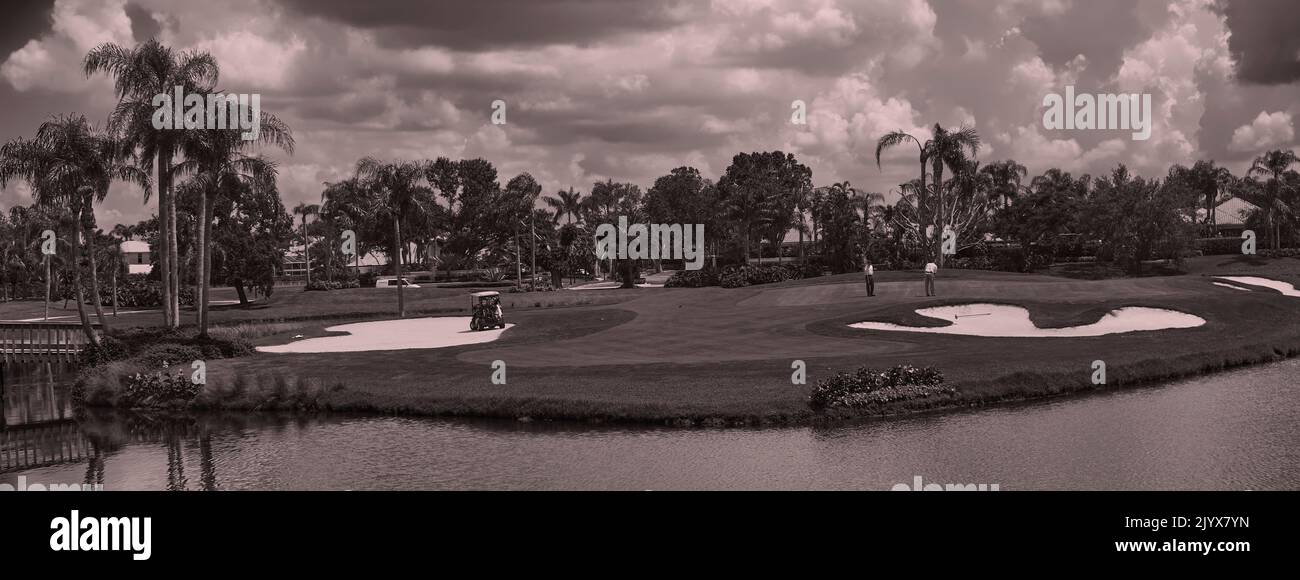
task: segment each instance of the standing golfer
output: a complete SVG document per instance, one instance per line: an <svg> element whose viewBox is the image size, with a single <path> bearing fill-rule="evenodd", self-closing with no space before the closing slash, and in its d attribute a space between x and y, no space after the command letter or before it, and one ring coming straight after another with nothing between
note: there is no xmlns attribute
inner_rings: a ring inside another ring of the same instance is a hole
<svg viewBox="0 0 1300 580"><path fill-rule="evenodd" d="M866 289L868 298L874 296L874 267L869 259L864 259L864 269Z"/></svg>
<svg viewBox="0 0 1300 580"><path fill-rule="evenodd" d="M935 296L934 279L938 269L937 265L932 261L926 264L924 273L926 296Z"/></svg>

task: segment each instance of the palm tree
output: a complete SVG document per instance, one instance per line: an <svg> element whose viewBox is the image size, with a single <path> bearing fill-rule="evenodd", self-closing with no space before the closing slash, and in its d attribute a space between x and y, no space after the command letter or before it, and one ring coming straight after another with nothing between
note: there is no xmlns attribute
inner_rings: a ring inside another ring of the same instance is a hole
<svg viewBox="0 0 1300 580"><path fill-rule="evenodd" d="M64 207L69 208L71 256L69 261L79 317L90 343L97 346L99 341L85 310L85 298L81 280L81 237L87 234L93 239L93 203L106 197L110 182L117 180L133 181L147 187L147 176L136 168L116 161L120 150L113 141L90 125L82 115L55 116L40 126L33 140L16 139L0 148L0 187L11 178L26 179L32 187L33 195L39 205ZM106 324L97 295L93 300L101 324ZM98 278L93 271L95 264L92 245L91 263L93 280Z"/></svg>
<svg viewBox="0 0 1300 580"><path fill-rule="evenodd" d="M556 192L556 197L546 197L543 200L547 205L555 210L555 216L557 220L565 218L567 215L569 224L573 223L573 220L580 216L582 209L582 194L569 187L567 191L563 190Z"/></svg>
<svg viewBox="0 0 1300 580"><path fill-rule="evenodd" d="M871 230L870 225L875 209L883 205L885 200L884 194L877 192L867 192L848 186L852 193L852 197L857 205L859 205L862 212L862 222L864 226L866 237L866 243L870 244L872 241L870 237ZM847 187L848 183L846 180L845 184Z"/></svg>
<svg viewBox="0 0 1300 580"><path fill-rule="evenodd" d="M1273 250L1280 249L1281 225L1283 218L1294 214L1292 207L1293 198L1299 193L1288 182L1287 175L1294 173L1289 170L1290 166L1300 161L1295 152L1288 150L1273 150L1256 157L1246 175L1245 183L1240 184L1235 195L1259 207L1264 214L1266 223L1271 231L1272 245ZM1263 184L1258 184L1255 180L1256 175L1268 178Z"/></svg>
<svg viewBox="0 0 1300 580"><path fill-rule="evenodd" d="M375 202L372 191L354 177L337 182L326 182L321 198L321 212L326 215L336 224L342 224L345 229L351 229L357 236L354 256L354 265L359 274L359 257L369 252L369 246L364 243L360 233L373 230L374 225L372 221Z"/></svg>
<svg viewBox="0 0 1300 580"><path fill-rule="evenodd" d="M910 142L916 145L918 149L918 161L920 173L914 192L917 197L913 206L916 211L916 216L919 229L918 234L923 235L924 225L928 220L924 214L925 208L929 207L928 191L926 185L926 171L931 154L930 141L923 143L912 135L900 130L887 133L878 140L875 156L879 170L882 168L881 157L883 151ZM922 244L926 243L923 238Z"/></svg>
<svg viewBox="0 0 1300 580"><path fill-rule="evenodd" d="M177 176L186 175L194 176L185 185L189 192L199 198L199 225L197 229L196 292L196 322L199 328L199 336L207 337L212 257L213 251L211 229L214 208L219 197L232 199L253 188L273 188L276 175L275 163L260 157L247 155L244 151L255 143L243 140L238 129L211 129L191 136L186 142L187 159L175 166L174 172ZM273 116L263 112L258 142L275 144L292 154L294 141L289 128Z"/></svg>
<svg viewBox="0 0 1300 580"><path fill-rule="evenodd" d="M1226 185L1230 183L1232 178L1231 172L1226 168L1219 167L1212 161L1199 160L1190 169L1179 165L1174 165L1169 171L1167 183L1180 183L1191 192L1195 194L1197 199L1203 200L1206 213L1203 223L1205 227L1206 235L1213 235L1216 220L1215 211L1220 193Z"/></svg>
<svg viewBox="0 0 1300 580"><path fill-rule="evenodd" d="M1026 167L1011 159L991 163L980 170L990 178L993 193L997 196L1001 208L1006 208L1024 189L1022 183L1028 172Z"/></svg>
<svg viewBox="0 0 1300 580"><path fill-rule="evenodd" d="M377 223L391 222L393 229L392 260L397 281L398 309L399 317L405 317L402 276L402 245L401 228L402 222L428 212L433 189L421 184L425 173L424 165L412 162L383 163L371 157L365 157L358 162L356 169L356 179L372 189L378 196L372 210Z"/></svg>
<svg viewBox="0 0 1300 580"><path fill-rule="evenodd" d="M123 140L125 146L137 156L139 166L146 172L156 172L160 237L160 262L165 325L172 328L179 327L179 257L177 247L176 206L173 194L173 158L183 152L184 130L153 128L152 117L157 107L153 103L154 96L168 93L180 86L184 94L209 94L216 84L220 72L215 59L207 53L194 51L178 53L152 39L133 48L127 48L110 43L102 44L91 50L84 60L84 72L88 77L101 71L114 77L118 102L109 119L109 129ZM150 192L146 190L145 199L147 204Z"/></svg>
<svg viewBox="0 0 1300 580"><path fill-rule="evenodd" d="M309 204L302 202L293 208L292 214L301 216L301 228L304 245L303 254L305 262L306 276L306 283L310 286L310 267L309 242L307 226L307 218L311 215L319 215L321 207L317 204Z"/></svg>
<svg viewBox="0 0 1300 580"><path fill-rule="evenodd" d="M935 240L933 250L939 265L943 266L944 258L941 250L942 234L946 225L947 214L952 209L944 198L943 171L945 166L956 172L961 170L967 158L967 151L971 158L976 155L981 144L979 136L974 128L963 126L952 132L936 123L932 129L932 137L923 144L916 138L901 131L895 131L887 134L878 141L876 157L879 168L881 151L912 140L918 146L921 169L921 179L918 190L920 194L919 204L922 211L930 211L933 219L928 222L934 225ZM929 193L925 181L925 170L928 161L933 181L933 200L927 199Z"/></svg>
<svg viewBox="0 0 1300 580"><path fill-rule="evenodd" d="M177 177L191 175L192 190L198 197L199 219L196 268L197 306L200 335L206 336L212 250L211 228L214 208L219 197L233 198L256 187L273 188L276 175L275 164L269 160L246 154L248 149L261 144L275 145L292 155L295 143L290 128L273 115L260 110L258 139L254 141L244 140L240 129L210 129L184 135L182 146L186 154L186 160L176 165L173 172Z"/></svg>

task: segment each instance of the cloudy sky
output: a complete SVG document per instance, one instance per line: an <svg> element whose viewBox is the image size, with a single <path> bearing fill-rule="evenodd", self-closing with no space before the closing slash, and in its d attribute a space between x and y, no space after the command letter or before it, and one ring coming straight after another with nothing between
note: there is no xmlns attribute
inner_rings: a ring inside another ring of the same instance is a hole
<svg viewBox="0 0 1300 580"><path fill-rule="evenodd" d="M280 187L287 205L319 198L322 182L345 178L362 155L393 159L484 157L498 166L503 183L518 172L531 172L548 192L610 178L647 185L679 165L692 165L716 180L737 151L790 150L812 168L816 186L849 179L858 188L884 192L916 174L915 155L901 149L886 156L882 170L874 162L875 140L885 132L901 128L924 138L933 124L974 126L985 140L980 160L1016 159L1036 174L1050 167L1099 174L1122 161L1141 174L1162 176L1170 165L1207 157L1240 172L1260 150L1300 146L1294 119L1300 116L1300 16L1292 0L1001 0L478 0L459 2L405 2L394 0L54 0L9 0L0 30L0 140L30 135L48 115L76 111L102 122L115 101L108 78L83 76L80 63L88 49L105 42L129 45L154 36L172 47L207 51L218 59L223 90L262 94L262 106L291 124L299 146L293 157L271 150L281 164ZM1042 128L1043 95L1063 92L1066 84L1088 93L1150 93L1154 109L1152 138L1135 142L1126 131L1050 131ZM120 186L101 212L101 225L134 221L149 215L139 192ZM30 200L25 186L11 183L0 195L0 211ZM790 123L794 99L807 103L807 125ZM506 101L507 124L491 124L492 101Z"/></svg>

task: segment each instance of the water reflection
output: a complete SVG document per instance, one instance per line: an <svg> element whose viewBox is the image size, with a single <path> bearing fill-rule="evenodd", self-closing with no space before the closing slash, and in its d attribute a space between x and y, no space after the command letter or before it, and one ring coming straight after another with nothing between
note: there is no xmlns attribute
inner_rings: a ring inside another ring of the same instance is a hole
<svg viewBox="0 0 1300 580"><path fill-rule="evenodd" d="M3 396L3 411L0 415L0 427L40 422L71 419L73 408L68 386L74 373L72 368L62 363L0 363L0 392Z"/></svg>
<svg viewBox="0 0 1300 580"><path fill-rule="evenodd" d="M388 416L134 413L99 409L72 411L66 406L67 375L27 373L26 394L4 393L6 425L0 432L0 483L14 484L19 475L34 483L101 483L109 490L606 489L886 489L921 475L927 482L998 483L1004 489L1296 489L1300 481L1300 394L1293 379L1300 371L1299 359L1164 386L981 410L832 427L745 429L681 429L480 420L437 420Z"/></svg>

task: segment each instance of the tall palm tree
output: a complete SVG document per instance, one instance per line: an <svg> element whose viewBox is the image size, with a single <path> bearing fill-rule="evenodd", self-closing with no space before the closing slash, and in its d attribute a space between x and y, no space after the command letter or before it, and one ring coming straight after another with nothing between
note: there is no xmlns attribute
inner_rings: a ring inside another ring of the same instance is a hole
<svg viewBox="0 0 1300 580"><path fill-rule="evenodd" d="M319 215L321 207L317 204L309 204L302 202L293 208L292 213L301 217L301 228L304 246L303 253L305 262L306 276L306 283L310 285L311 277L309 247L309 241L307 225L307 217L313 215Z"/></svg>
<svg viewBox="0 0 1300 580"><path fill-rule="evenodd" d="M212 129L190 136L185 145L188 158L176 165L174 173L178 176L193 176L185 185L199 200L199 212L196 269L196 322L199 328L199 336L207 337L213 242L211 232L214 208L219 198L231 199L254 188L273 188L277 169L273 162L261 157L247 155L245 151L257 143L274 144L291 153L294 147L294 140L288 127L272 115L263 112L258 142L244 141L238 129Z"/></svg>
<svg viewBox="0 0 1300 580"><path fill-rule="evenodd" d="M156 95L169 93L179 86L185 94L209 94L217 83L219 72L215 59L207 53L194 51L178 53L152 39L132 48L107 43L90 50L84 61L84 71L87 76L102 72L114 77L118 102L109 119L109 129L124 141L124 145L136 155L140 166L144 171L156 173L160 242L159 250L165 325L172 328L179 327L179 257L177 247L176 205L173 194L173 159L182 152L185 130L153 128L152 118L156 108L152 101ZM149 202L149 191L145 190L145 202Z"/></svg>
<svg viewBox="0 0 1300 580"><path fill-rule="evenodd" d="M548 206L555 210L555 215L557 220L567 217L569 225L580 216L582 203L582 195L571 187L566 190L561 190L555 193L556 197L545 197L543 200Z"/></svg>
<svg viewBox="0 0 1300 580"><path fill-rule="evenodd" d="M882 169L881 156L884 151L910 142L917 147L918 163L920 170L919 178L914 189L916 199L913 205L919 227L919 233L923 235L925 224L929 222L924 212L929 205L928 191L926 186L927 168L931 154L930 141L923 143L917 138L901 130L896 130L888 133L878 140L875 156L877 163L878 169ZM925 243L923 238L920 243Z"/></svg>
<svg viewBox="0 0 1300 580"><path fill-rule="evenodd" d="M373 208L374 218L378 223L391 223L393 230L392 262L397 280L398 310L399 317L405 317L402 277L402 241L401 232L402 222L428 212L433 192L431 188L421 183L425 174L425 165L413 162L383 163L372 157L365 157L358 162L356 169L356 179L375 191L377 198Z"/></svg>
<svg viewBox="0 0 1300 580"><path fill-rule="evenodd" d="M976 155L981 145L980 137L974 128L962 126L952 132L936 123L932 129L932 137L924 143L907 133L900 131L888 133L878 141L876 155L877 162L880 167L880 156L883 150L911 141L918 146L921 169L921 179L918 190L920 195L918 209L929 213L932 219L926 221L934 226L933 252L940 266L945 262L940 246L946 218L953 205L944 197L943 172L946 167L956 172L961 170L968 158ZM925 181L926 164L929 163L933 185L928 191Z"/></svg>

